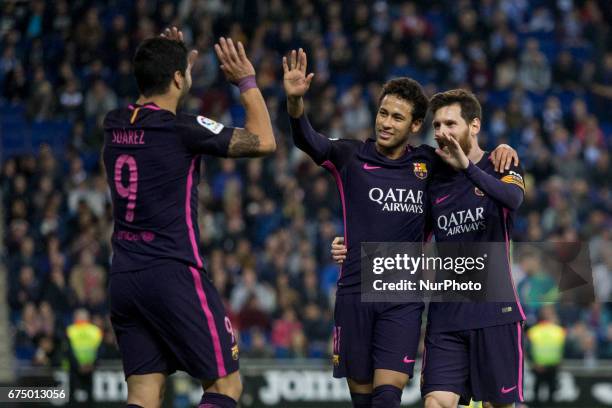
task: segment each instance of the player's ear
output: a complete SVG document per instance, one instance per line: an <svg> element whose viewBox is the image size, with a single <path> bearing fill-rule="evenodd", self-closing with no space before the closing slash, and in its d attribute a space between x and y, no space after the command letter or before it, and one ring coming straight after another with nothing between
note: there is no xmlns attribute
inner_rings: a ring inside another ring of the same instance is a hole
<svg viewBox="0 0 612 408"><path fill-rule="evenodd" d="M481 125L481 122L479 118L475 118L471 121L470 126L471 134L475 136L479 134Z"/></svg>
<svg viewBox="0 0 612 408"><path fill-rule="evenodd" d="M418 120L413 120L411 124L411 133L418 133L423 123L423 120L421 119L416 119Z"/></svg>
<svg viewBox="0 0 612 408"><path fill-rule="evenodd" d="M183 74L179 71L175 71L173 79L174 85L180 90L182 89L185 84L185 78Z"/></svg>

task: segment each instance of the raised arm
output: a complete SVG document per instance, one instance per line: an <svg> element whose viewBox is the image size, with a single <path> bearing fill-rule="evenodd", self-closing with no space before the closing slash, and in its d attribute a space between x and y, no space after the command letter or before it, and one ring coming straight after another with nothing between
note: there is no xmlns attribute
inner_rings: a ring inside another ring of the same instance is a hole
<svg viewBox="0 0 612 408"><path fill-rule="evenodd" d="M306 53L300 48L298 51L292 50L289 58L283 57L283 64L284 76L283 81L284 87L287 97L287 109L290 119L291 134L295 144L299 149L305 152L319 165L326 160L329 154L331 147L331 142L328 138L314 130L304 112L304 105L303 96L308 90L314 74L306 75L307 61Z"/></svg>
<svg viewBox="0 0 612 408"><path fill-rule="evenodd" d="M307 64L307 54L300 48L298 51L292 50L290 54L290 60L288 61L287 57L283 57L283 67L284 75L283 82L287 98L287 110L291 118L298 118L302 116L304 112L304 106L303 97L309 88L315 73L306 74Z"/></svg>
<svg viewBox="0 0 612 408"><path fill-rule="evenodd" d="M246 117L245 128L234 128L228 149L228 157L255 157L270 154L276 150L276 143L274 137L270 117L264 99L256 84L254 68L247 57L242 43L238 42L236 47L231 39L221 37L219 43L215 45L215 51L221 63L221 68L228 80L240 88L240 100L246 111Z"/></svg>

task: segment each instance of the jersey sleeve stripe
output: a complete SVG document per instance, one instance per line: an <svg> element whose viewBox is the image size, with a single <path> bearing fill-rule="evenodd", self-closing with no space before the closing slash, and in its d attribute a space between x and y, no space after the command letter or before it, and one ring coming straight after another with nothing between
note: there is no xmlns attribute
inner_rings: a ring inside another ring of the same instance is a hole
<svg viewBox="0 0 612 408"><path fill-rule="evenodd" d="M517 321L517 332L518 330L517 338L519 357L518 383L518 388L519 398L522 403L524 401L523 390L523 360L522 337L522 323Z"/></svg>
<svg viewBox="0 0 612 408"><path fill-rule="evenodd" d="M510 257L510 250L509 246L510 242L509 240L507 222L509 210L507 208L503 208L503 225L505 237L505 243L507 256L509 279L510 277L510 282L512 286L516 303L521 315L522 319L526 321L526 316L521 305L513 278L512 277Z"/></svg>
<svg viewBox="0 0 612 408"><path fill-rule="evenodd" d="M320 165L325 168L331 172L336 182L339 192L341 200L343 215L344 237L344 242L348 249L348 238L346 216L346 203L343 184L342 181L341 176L336 167L331 161L327 160ZM344 262L340 268L340 272L338 280L342 278L344 269Z"/></svg>
<svg viewBox="0 0 612 408"><path fill-rule="evenodd" d="M193 181L193 175L195 168L195 162L198 157L194 157L191 162L188 174L186 190L185 208L186 224L187 222L188 233L194 256L198 268L203 268L203 263L200 257L199 251L195 236L195 231L193 225L191 210L191 196Z"/></svg>

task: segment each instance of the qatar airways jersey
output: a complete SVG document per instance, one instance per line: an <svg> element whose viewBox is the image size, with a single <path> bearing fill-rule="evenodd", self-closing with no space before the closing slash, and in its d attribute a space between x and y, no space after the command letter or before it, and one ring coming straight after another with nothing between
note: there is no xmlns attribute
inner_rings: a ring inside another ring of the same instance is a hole
<svg viewBox="0 0 612 408"><path fill-rule="evenodd" d="M515 299L507 302L481 302L447 303L431 302L429 307L428 328L431 332L446 332L473 329L510 323L524 320L524 315L512 280L509 259L509 239L511 235L514 210L520 205L523 197L523 171L518 165L503 173L496 173L487 153L477 164L471 164L466 171L456 171L448 166L441 166L440 170L432 179L429 192L433 230L436 242L497 242L506 244L490 246L495 254L490 255L488 273L494 275L495 290L503 292L503 300Z"/></svg>
<svg viewBox="0 0 612 408"><path fill-rule="evenodd" d="M416 148L408 146L403 156L394 161L377 152L373 138L364 142L353 140L331 140L313 130L306 116L297 119L291 119L292 133L296 146L305 152L317 163L329 171L335 179L340 196L343 214L345 243L347 248L347 256L341 268L338 283L338 294L360 292L361 276L361 242L423 242L427 207L427 183L438 161L433 148L424 145Z"/></svg>
<svg viewBox="0 0 612 408"><path fill-rule="evenodd" d="M197 220L197 205L201 155L226 156L233 129L204 117L179 113L176 115L153 104L134 105L109 112L104 121L105 136L103 158L113 203L114 231L112 237L113 255L111 273L133 271L173 261L177 261L200 269L204 266L198 249L199 235Z"/></svg>

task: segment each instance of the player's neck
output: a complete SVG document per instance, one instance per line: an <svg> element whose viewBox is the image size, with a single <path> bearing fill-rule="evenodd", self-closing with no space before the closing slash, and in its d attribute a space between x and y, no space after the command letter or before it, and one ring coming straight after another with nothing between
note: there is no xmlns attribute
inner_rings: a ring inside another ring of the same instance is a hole
<svg viewBox="0 0 612 408"><path fill-rule="evenodd" d="M375 146L376 150L381 154L387 158L391 160L396 160L403 156L406 150L406 144L399 146L391 148L387 148L383 147L376 143Z"/></svg>
<svg viewBox="0 0 612 408"><path fill-rule="evenodd" d="M137 101L137 104L142 105L149 103L153 103L160 108L171 112L176 115L176 111L177 103L171 98L167 96L161 95L155 95L148 97L141 95Z"/></svg>
<svg viewBox="0 0 612 408"><path fill-rule="evenodd" d="M484 151L480 148L478 144L477 143L472 146L468 155L468 159L473 163L475 164L479 162L482 158L484 154Z"/></svg>

